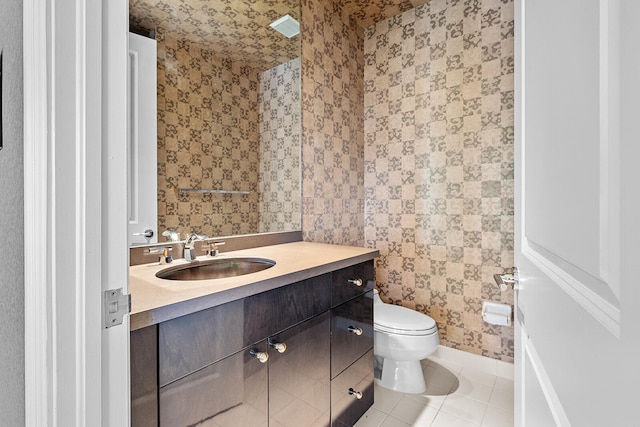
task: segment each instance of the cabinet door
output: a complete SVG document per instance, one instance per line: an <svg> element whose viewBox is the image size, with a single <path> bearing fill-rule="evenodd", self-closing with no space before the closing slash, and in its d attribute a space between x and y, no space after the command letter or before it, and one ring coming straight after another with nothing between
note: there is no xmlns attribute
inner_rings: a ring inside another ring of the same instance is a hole
<svg viewBox="0 0 640 427"><path fill-rule="evenodd" d="M270 425L286 427L329 426L330 422L330 314L326 312L271 337L269 353L269 403ZM287 345L285 350L279 344Z"/></svg>
<svg viewBox="0 0 640 427"><path fill-rule="evenodd" d="M160 389L160 426L165 427L184 427L196 425L200 426L225 427L268 426L268 364L260 362L249 349L245 349L165 386ZM266 352L268 342L264 340L255 346L258 351Z"/></svg>
<svg viewBox="0 0 640 427"><path fill-rule="evenodd" d="M158 427L158 410L157 389L158 385L157 342L157 326L154 325L130 332L130 370L131 392L131 427Z"/></svg>
<svg viewBox="0 0 640 427"><path fill-rule="evenodd" d="M371 291L363 295L331 309L331 377L334 378L350 365L373 347L373 292Z"/></svg>
<svg viewBox="0 0 640 427"><path fill-rule="evenodd" d="M373 348L331 381L331 395L332 427L351 427L356 423L374 402L373 352Z"/></svg>

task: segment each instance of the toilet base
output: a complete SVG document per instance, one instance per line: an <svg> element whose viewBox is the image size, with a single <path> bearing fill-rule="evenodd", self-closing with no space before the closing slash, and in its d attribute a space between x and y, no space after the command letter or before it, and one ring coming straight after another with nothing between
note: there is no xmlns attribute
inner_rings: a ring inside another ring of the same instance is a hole
<svg viewBox="0 0 640 427"><path fill-rule="evenodd" d="M407 393L418 394L426 391L426 385L420 361L396 361L384 357L381 376L379 385L392 390Z"/></svg>

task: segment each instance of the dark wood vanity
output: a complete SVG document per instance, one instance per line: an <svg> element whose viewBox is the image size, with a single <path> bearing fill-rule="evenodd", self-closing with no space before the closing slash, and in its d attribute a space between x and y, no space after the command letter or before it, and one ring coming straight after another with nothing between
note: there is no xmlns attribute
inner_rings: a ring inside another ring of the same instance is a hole
<svg viewBox="0 0 640 427"><path fill-rule="evenodd" d="M131 423L132 427L221 426L352 426L373 403L373 261L370 260L289 284L139 329L131 331L131 384L132 412Z"/></svg>

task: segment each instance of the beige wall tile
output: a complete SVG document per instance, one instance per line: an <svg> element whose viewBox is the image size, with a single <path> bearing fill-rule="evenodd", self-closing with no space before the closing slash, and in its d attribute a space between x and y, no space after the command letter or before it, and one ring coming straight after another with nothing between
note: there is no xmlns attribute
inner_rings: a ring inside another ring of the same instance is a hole
<svg viewBox="0 0 640 427"><path fill-rule="evenodd" d="M504 64L513 64L513 5L512 1L482 0L480 10L466 12L462 4L450 6L446 0L432 0L425 4L367 28L365 34L364 109L372 113L365 116L364 128L373 134L365 140L365 200L371 220L365 229L365 241L386 253L394 252L387 261L376 263L377 284L393 302L427 312L439 323L443 344L508 361L513 361L512 328L488 327L482 320L480 310L482 300L493 300L513 304L512 294L499 292L492 278L513 260L513 70ZM404 237L411 234L413 250L405 249ZM398 171L396 158L402 158Z"/></svg>

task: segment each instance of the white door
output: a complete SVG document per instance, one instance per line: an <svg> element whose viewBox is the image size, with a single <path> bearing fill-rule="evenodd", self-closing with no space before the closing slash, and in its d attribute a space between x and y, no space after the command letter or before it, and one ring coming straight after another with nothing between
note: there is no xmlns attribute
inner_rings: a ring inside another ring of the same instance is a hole
<svg viewBox="0 0 640 427"><path fill-rule="evenodd" d="M124 0L83 1L67 0L24 0L25 182L25 426L85 426L126 427L129 423L129 322L126 314L121 326L105 329L103 291L114 288L128 289L126 131L128 2Z"/></svg>
<svg viewBox="0 0 640 427"><path fill-rule="evenodd" d="M129 32L129 41L128 110L129 114L127 147L128 155L127 167L128 193L129 244L143 244L158 243L157 230L157 76L157 44L155 40Z"/></svg>
<svg viewBox="0 0 640 427"><path fill-rule="evenodd" d="M637 18L640 14L640 2L632 0L516 0L516 200L516 264L521 274L516 297L516 426L640 426L636 398L640 385L640 294L639 247L640 229L640 142L635 128L640 120L640 74L638 42L640 34Z"/></svg>

